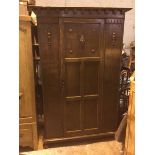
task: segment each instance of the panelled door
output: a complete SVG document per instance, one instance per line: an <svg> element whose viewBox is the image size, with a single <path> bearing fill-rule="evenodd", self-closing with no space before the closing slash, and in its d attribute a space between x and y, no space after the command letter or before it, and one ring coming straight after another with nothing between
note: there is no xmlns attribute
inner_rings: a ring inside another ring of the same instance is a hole
<svg viewBox="0 0 155 155"><path fill-rule="evenodd" d="M103 49L102 45L103 39L103 20L89 19L66 19L60 19L60 44L61 50L60 48L61 62L61 80L62 100L64 112L64 136L68 137L69 136L76 136L90 134L95 133L99 133L101 129L101 124L102 116L101 111L102 107L102 84L103 70L102 72L103 64Z"/></svg>

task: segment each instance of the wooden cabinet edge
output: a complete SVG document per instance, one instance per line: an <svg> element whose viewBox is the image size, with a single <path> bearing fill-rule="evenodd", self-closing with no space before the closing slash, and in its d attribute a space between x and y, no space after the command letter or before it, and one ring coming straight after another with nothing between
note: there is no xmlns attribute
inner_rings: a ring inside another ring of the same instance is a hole
<svg viewBox="0 0 155 155"><path fill-rule="evenodd" d="M25 15L20 15L19 17L19 21L28 21L26 22L32 21L31 16Z"/></svg>
<svg viewBox="0 0 155 155"><path fill-rule="evenodd" d="M38 136L36 123L32 123L33 136L32 134L33 138L33 146L34 150L37 150L38 148Z"/></svg>
<svg viewBox="0 0 155 155"><path fill-rule="evenodd" d="M23 130L29 129L32 133L32 140L33 146L32 146L34 150L37 150L38 148L38 138L37 129L36 122L31 122L33 123L25 123L19 124L19 135L22 129ZM24 146L24 142L23 144L20 146Z"/></svg>
<svg viewBox="0 0 155 155"><path fill-rule="evenodd" d="M31 88L32 92L31 91L33 97L32 98L31 104L30 104L29 108L31 108L32 112L31 114L27 114L27 117L20 117L19 120L19 132L20 134L21 130L28 130L29 133L23 133L25 134L24 136L30 135L32 132L32 134L29 138L30 141L29 144L33 144L33 146L30 146L35 150L37 150L38 140L37 128L36 121L36 113L35 100L34 77L33 69L30 72L30 76L33 87ZM30 68L33 68L33 63L32 50L31 32L31 22L32 20L30 16L25 15L21 15L20 17L19 15L19 28L23 30L25 30L27 39L28 48L26 52L29 54L29 64ZM24 145L24 138L22 141L23 147ZM27 92L23 92L21 93L26 93ZM24 95L25 96L27 94L24 94ZM23 35L25 35L24 33ZM23 116L25 116L24 114ZM25 131L21 131L23 132Z"/></svg>

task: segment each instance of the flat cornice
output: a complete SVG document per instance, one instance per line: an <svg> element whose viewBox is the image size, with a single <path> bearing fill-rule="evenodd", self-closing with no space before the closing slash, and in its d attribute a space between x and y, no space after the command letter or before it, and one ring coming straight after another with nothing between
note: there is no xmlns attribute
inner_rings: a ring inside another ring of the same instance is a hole
<svg viewBox="0 0 155 155"><path fill-rule="evenodd" d="M61 17L66 18L125 18L125 12L126 12L132 9L133 8L120 8L96 7L53 7L35 6L28 6L28 10L31 12L32 10L37 16L37 18L44 17L49 18L47 17L53 18L57 18Z"/></svg>
<svg viewBox="0 0 155 155"><path fill-rule="evenodd" d="M28 8L30 10L60 10L58 9L63 10L71 10L75 9L82 10L118 10L126 12L132 9L133 8L124 8L110 7L55 7L43 6L29 5Z"/></svg>

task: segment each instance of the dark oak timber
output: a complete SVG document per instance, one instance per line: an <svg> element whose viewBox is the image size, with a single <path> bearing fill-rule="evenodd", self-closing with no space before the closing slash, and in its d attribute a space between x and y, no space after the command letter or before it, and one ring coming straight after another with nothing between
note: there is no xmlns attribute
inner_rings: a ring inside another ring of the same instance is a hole
<svg viewBox="0 0 155 155"><path fill-rule="evenodd" d="M38 33L41 63L42 77L43 94L45 125L45 143L61 141L65 141L95 137L100 137L109 133L113 133L117 129L118 113L118 108L119 100L118 96L121 52L123 41L123 32L125 12L130 10L130 8L86 8L78 7L80 8L70 7L45 7L29 6L29 11L33 11L37 14Z"/></svg>

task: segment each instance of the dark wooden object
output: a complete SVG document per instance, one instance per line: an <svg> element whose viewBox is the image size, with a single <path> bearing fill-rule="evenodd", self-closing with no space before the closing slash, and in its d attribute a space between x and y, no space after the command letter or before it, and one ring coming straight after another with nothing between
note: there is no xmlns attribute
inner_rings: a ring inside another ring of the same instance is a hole
<svg viewBox="0 0 155 155"><path fill-rule="evenodd" d="M32 47L33 52L34 68L35 81L35 85L36 99L36 106L37 112L38 122L39 124L39 121L43 114L43 108L42 93L42 85L41 78L40 63L40 54L39 49L38 38L37 25L34 25L34 23L31 27L32 33L32 45L33 49Z"/></svg>
<svg viewBox="0 0 155 155"><path fill-rule="evenodd" d="M42 77L43 97L45 124L45 142L52 142L82 138L95 137L103 136L107 133L112 133L117 129L118 119L119 92L120 61L123 36L123 31L125 12L131 9L111 8L66 8L62 7L60 8L29 6L29 11L33 10L37 14L38 33L40 52Z"/></svg>
<svg viewBox="0 0 155 155"><path fill-rule="evenodd" d="M128 109L129 98L130 84L130 69L126 67L121 66L123 67L121 67L120 82L120 92L119 90L120 94L120 101L119 116L119 122L121 122L121 121L124 116L123 117L124 113L126 113Z"/></svg>
<svg viewBox="0 0 155 155"><path fill-rule="evenodd" d="M130 47L131 47L130 54L130 59L129 66L131 74L132 75L134 73L135 69L135 42L133 42L135 41L131 42Z"/></svg>

